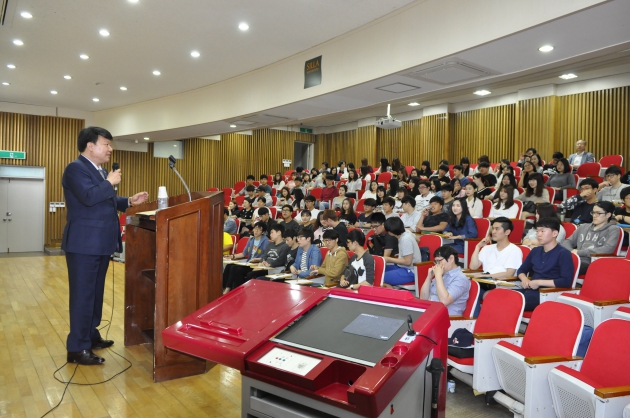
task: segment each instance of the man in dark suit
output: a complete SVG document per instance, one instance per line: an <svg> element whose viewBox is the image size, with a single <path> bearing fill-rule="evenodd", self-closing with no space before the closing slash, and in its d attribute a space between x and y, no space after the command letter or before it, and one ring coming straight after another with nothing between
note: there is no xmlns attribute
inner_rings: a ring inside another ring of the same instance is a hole
<svg viewBox="0 0 630 418"><path fill-rule="evenodd" d="M97 328L101 321L104 287L110 255L122 248L117 210L124 212L128 207L142 203L148 199L148 192L142 192L130 197L117 197L114 188L121 180L120 169L109 173L100 165L109 162L113 150L111 146L112 136L107 130L96 127L87 127L80 132L78 138L78 149L82 154L67 166L62 177L62 184L67 207L67 221L63 235L62 247L66 255L69 283L70 332L67 339L67 362L88 365L102 364L105 360L93 353L92 349L100 349L110 347L114 342L110 340L103 340Z"/></svg>

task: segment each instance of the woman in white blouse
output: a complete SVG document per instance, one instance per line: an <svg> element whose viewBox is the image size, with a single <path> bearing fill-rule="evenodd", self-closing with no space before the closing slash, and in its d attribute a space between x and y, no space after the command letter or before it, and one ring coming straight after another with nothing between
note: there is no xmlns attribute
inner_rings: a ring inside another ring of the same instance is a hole
<svg viewBox="0 0 630 418"><path fill-rule="evenodd" d="M505 217L509 219L515 219L517 216L519 207L514 201L513 190L513 186L504 186L499 192L499 201L494 205L493 205L488 219L492 220L499 217Z"/></svg>
<svg viewBox="0 0 630 418"><path fill-rule="evenodd" d="M358 198L357 193L359 191L362 189L362 180L358 176L355 170L349 169L348 172L348 176L346 185L348 191L346 195L349 197Z"/></svg>
<svg viewBox="0 0 630 418"><path fill-rule="evenodd" d="M466 200L470 215L474 218L483 218L483 204L481 200L477 198L475 194L477 186L474 182L469 182L465 187Z"/></svg>
<svg viewBox="0 0 630 418"><path fill-rule="evenodd" d="M365 191L361 197L361 199L366 199L371 198L376 199L377 197L378 182L375 180L371 182L370 181L368 190Z"/></svg>

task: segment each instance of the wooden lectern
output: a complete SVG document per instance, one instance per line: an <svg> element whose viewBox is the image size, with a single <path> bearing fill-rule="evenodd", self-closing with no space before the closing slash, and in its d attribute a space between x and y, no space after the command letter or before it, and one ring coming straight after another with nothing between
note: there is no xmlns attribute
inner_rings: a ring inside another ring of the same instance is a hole
<svg viewBox="0 0 630 418"><path fill-rule="evenodd" d="M204 373L207 361L181 354L163 346L161 331L221 296L222 290L223 200L223 192L194 192L190 203L187 193L169 198L169 208L157 211L154 216L136 215L137 213L157 209L157 202L152 202L127 209L125 271L125 315L124 346L148 343L153 343L153 380L157 382Z"/></svg>

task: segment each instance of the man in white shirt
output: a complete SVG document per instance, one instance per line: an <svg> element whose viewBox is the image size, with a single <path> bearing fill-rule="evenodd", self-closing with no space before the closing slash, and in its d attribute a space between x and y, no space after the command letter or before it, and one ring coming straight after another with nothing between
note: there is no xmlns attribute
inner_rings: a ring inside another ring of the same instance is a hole
<svg viewBox="0 0 630 418"><path fill-rule="evenodd" d="M430 205L430 200L434 195L430 190L430 181L420 181L418 189L421 193L415 197L416 205L415 209L417 212L421 212Z"/></svg>
<svg viewBox="0 0 630 418"><path fill-rule="evenodd" d="M402 204L403 214L401 215L401 219L406 229L411 232L416 232L416 225L421 216L421 212L415 211L416 202L414 198L410 196L406 196L401 199Z"/></svg>
<svg viewBox="0 0 630 418"><path fill-rule="evenodd" d="M311 217L308 223L304 223L302 220L301 213L295 217L295 221L301 226L314 225L316 220L319 213L319 209L315 209L315 204L316 200L314 196L310 195L304 198L305 208L310 211Z"/></svg>

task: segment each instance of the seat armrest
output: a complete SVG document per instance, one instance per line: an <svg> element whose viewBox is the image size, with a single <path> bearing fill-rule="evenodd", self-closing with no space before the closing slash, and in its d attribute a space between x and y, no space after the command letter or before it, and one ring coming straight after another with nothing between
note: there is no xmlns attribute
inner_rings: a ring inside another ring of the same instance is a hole
<svg viewBox="0 0 630 418"><path fill-rule="evenodd" d="M431 265L435 263L432 261L427 261L425 262L413 263L413 266L420 266Z"/></svg>
<svg viewBox="0 0 630 418"><path fill-rule="evenodd" d="M620 386L616 387L611 387L595 389L594 394L599 397L604 399L617 397L626 396L630 395L630 386Z"/></svg>
<svg viewBox="0 0 630 418"><path fill-rule="evenodd" d="M481 340L486 339L493 339L508 338L523 337L523 334L510 334L495 332L490 332L488 333L473 333L473 338Z"/></svg>
<svg viewBox="0 0 630 418"><path fill-rule="evenodd" d="M458 316L449 316L449 319L452 321L470 320L475 320L478 319L474 317Z"/></svg>
<svg viewBox="0 0 630 418"><path fill-rule="evenodd" d="M561 362L576 361L583 360L583 358L578 356L569 357L559 356L535 356L533 357L525 357L524 359L525 363L534 365L535 364L539 364L554 363Z"/></svg>
<svg viewBox="0 0 630 418"><path fill-rule="evenodd" d="M590 257L617 257L617 254L613 253L592 253L591 252Z"/></svg>
<svg viewBox="0 0 630 418"><path fill-rule="evenodd" d="M630 302L627 300L602 300L600 301L595 301L594 300L593 305L598 306L607 306L616 305L627 304Z"/></svg>
<svg viewBox="0 0 630 418"><path fill-rule="evenodd" d="M550 293L561 292L576 291L580 289L572 288L539 288L539 293Z"/></svg>
<svg viewBox="0 0 630 418"><path fill-rule="evenodd" d="M467 268L469 269L462 269L462 273L466 274L467 273L475 273L479 272L481 273L485 270L481 269L473 269Z"/></svg>
<svg viewBox="0 0 630 418"><path fill-rule="evenodd" d="M516 276L509 276L511 277L506 277L499 280L506 281L520 281L520 279Z"/></svg>

